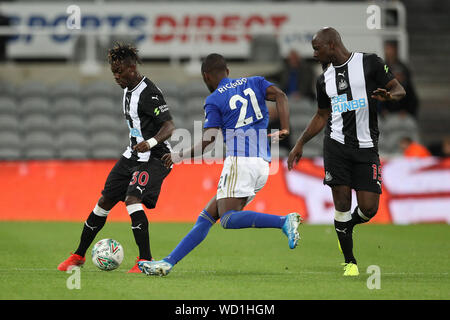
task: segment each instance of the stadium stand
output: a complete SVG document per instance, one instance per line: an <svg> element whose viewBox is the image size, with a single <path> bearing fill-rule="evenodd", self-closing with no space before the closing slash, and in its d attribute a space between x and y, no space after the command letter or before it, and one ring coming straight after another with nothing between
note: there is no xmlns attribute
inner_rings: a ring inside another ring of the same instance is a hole
<svg viewBox="0 0 450 320"><path fill-rule="evenodd" d="M43 82L41 70L33 77L32 68L16 73L4 72L0 80L0 159L66 158L113 157L126 146L128 129L122 115L121 105L122 91L113 83L110 71L107 66L100 76L88 78L72 72L72 66L66 65L62 75ZM407 12L407 25L410 48L410 66L418 89L421 105L417 120L390 115L380 119L380 154L387 158L399 152L398 144L400 137L407 136L426 144L440 140L448 131L448 122L441 119L450 119L450 100L447 93L450 73L448 61L450 54L449 38L448 1L430 1L411 0L403 2ZM199 76L185 75L182 64L177 66L152 64L145 72L161 89L173 114L176 127L186 129L192 133L194 120L202 121L204 117L202 106L205 98L209 93ZM233 70L245 70L244 75L268 75L281 60L279 45L272 36L258 35L251 42L249 59ZM297 101L291 98L290 105L292 140L296 139L305 128L316 109L316 102L303 99ZM305 156L320 156L322 152L322 134L306 145ZM26 147L17 141L25 141L42 146L42 153L35 150L25 152ZM97 141L104 141L109 150L99 151ZM49 134L54 144L53 149L48 148ZM107 131L112 139L107 139L103 135ZM108 40L102 45L106 48L111 44ZM106 62L103 49L101 62ZM156 65L158 72L151 73ZM252 69L252 63L260 63ZM81 61L78 56L74 61ZM73 76L67 77L68 72ZM432 32L435 36L429 37Z"/></svg>

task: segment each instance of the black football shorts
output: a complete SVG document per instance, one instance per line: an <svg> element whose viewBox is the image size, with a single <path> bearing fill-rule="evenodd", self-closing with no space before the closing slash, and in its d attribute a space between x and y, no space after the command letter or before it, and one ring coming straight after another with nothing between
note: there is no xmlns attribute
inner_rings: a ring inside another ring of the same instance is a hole
<svg viewBox="0 0 450 320"><path fill-rule="evenodd" d="M102 192L103 196L113 201L124 201L127 195L135 196L140 199L145 206L150 209L155 207L158 199L163 181L170 171L170 169L166 168L160 159L152 158L147 162L141 162L128 159L122 156L117 162L109 174Z"/></svg>
<svg viewBox="0 0 450 320"><path fill-rule="evenodd" d="M324 162L325 176L323 182L331 187L337 185L346 185L357 191L367 191L381 194L381 167L378 153L376 148L357 148L344 145L326 136L324 139Z"/></svg>

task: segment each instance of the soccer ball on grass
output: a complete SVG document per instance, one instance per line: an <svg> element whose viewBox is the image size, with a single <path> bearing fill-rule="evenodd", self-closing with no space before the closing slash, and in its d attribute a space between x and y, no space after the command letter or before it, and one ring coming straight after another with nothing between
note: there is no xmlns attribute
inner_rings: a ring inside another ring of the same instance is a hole
<svg viewBox="0 0 450 320"><path fill-rule="evenodd" d="M92 260L95 266L104 271L110 271L118 268L122 262L124 255L124 251L122 245L117 241L113 239L102 239L95 244L92 250Z"/></svg>

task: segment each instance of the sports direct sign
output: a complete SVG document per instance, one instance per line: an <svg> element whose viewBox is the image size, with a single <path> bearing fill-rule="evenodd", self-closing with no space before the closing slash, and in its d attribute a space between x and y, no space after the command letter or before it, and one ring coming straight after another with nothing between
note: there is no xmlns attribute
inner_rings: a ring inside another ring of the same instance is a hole
<svg viewBox="0 0 450 320"><path fill-rule="evenodd" d="M276 35L282 54L286 54L292 47L307 56L313 55L310 42L315 32L323 26L332 26L341 31L347 46L352 50L360 50L382 54L382 37L387 31L383 34L368 25L369 20L373 18L368 10L368 5L364 3L252 3L246 4L234 2L196 3L114 3L100 4L80 3L75 5L76 11L67 3L50 2L26 3L0 3L0 11L11 18L12 25L35 29L41 33L26 32L12 37L8 50L9 57L71 57L78 36L91 32L97 32L102 35L98 40L127 36L138 46L143 57L160 57L206 55L212 52L218 52L231 58L248 57L252 37L258 34ZM397 35L403 30L395 30ZM395 4L401 8L401 4Z"/></svg>
<svg viewBox="0 0 450 320"><path fill-rule="evenodd" d="M38 220L83 221L98 199L108 173L115 164L114 160L102 161L52 161L0 162L0 176L3 182L0 186L0 193L4 199L19 198L26 201L4 201L0 213L0 220ZM450 224L450 158L444 159L429 158L413 160L401 158L385 162L382 170L383 188L378 212L370 223L388 223L403 224L440 222ZM267 183L246 209L275 214L283 214L295 211L301 213L307 223L316 224L334 224L334 208L330 187L323 185L324 170L322 158L316 159L304 159L291 171L286 170L286 159L276 161L277 171L270 175ZM216 194L222 166L216 163L209 164L177 164L164 182L156 208L148 211L150 221L195 222L204 205ZM120 221L130 221L124 205L118 205L112 211L107 220ZM351 208L356 206L355 194Z"/></svg>

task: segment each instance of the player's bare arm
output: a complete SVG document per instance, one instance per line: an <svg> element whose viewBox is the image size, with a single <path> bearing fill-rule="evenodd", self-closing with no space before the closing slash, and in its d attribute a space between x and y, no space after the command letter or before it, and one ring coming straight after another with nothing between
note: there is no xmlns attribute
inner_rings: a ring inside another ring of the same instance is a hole
<svg viewBox="0 0 450 320"><path fill-rule="evenodd" d="M388 101L392 100L397 101L402 99L406 94L406 93L403 87L396 78L387 83L386 88L379 88L373 91L372 95L371 97L379 101Z"/></svg>
<svg viewBox="0 0 450 320"><path fill-rule="evenodd" d="M172 120L164 121L160 129L156 135L152 138L148 140L143 141L133 147L133 150L137 150L139 152L146 152L148 151L157 144L162 142L170 138L175 128L174 124ZM154 139L153 142L149 140L153 139Z"/></svg>
<svg viewBox="0 0 450 320"><path fill-rule="evenodd" d="M306 128L299 139L297 141L293 149L290 151L288 159L288 170L291 170L295 163L296 165L302 156L303 152L303 146L310 140L318 134L325 126L331 113L331 108L322 108L324 109L319 109Z"/></svg>
<svg viewBox="0 0 450 320"><path fill-rule="evenodd" d="M269 86L266 91L266 100L271 101L276 103L276 107L280 121L281 127L280 131L274 132L276 133L269 134L273 141L277 141L282 140L288 136L290 131L289 122L289 116L288 99L286 95L282 90L275 86Z"/></svg>
<svg viewBox="0 0 450 320"><path fill-rule="evenodd" d="M202 141L193 146L189 149L185 151L181 150L177 153L168 153L162 156L162 160L167 168L169 167L185 158L194 158L198 154L203 154L203 153L207 146L214 142L216 138L219 133L219 128L208 128L203 131Z"/></svg>

